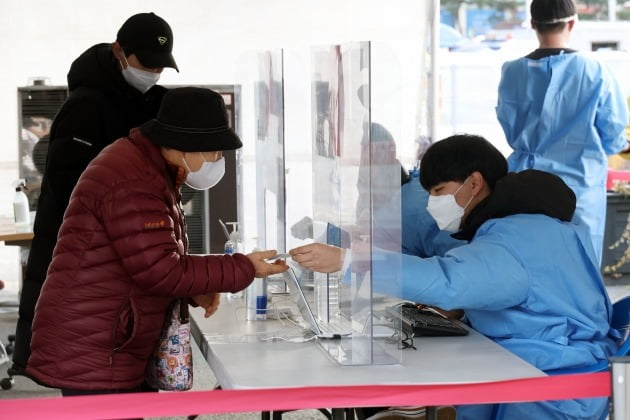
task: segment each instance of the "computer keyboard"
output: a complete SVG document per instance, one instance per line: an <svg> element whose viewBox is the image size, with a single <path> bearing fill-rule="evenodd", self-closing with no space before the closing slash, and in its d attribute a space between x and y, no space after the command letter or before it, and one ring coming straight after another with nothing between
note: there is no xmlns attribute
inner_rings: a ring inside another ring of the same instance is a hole
<svg viewBox="0 0 630 420"><path fill-rule="evenodd" d="M469 333L467 329L445 318L440 315L419 309L415 306L403 304L386 307L386 313L393 319L400 319L404 331L411 333L416 337L421 336L463 336Z"/></svg>

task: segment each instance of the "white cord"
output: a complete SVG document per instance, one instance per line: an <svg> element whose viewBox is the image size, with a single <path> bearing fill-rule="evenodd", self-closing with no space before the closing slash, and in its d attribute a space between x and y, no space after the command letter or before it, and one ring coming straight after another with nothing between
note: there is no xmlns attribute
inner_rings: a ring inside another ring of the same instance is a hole
<svg viewBox="0 0 630 420"><path fill-rule="evenodd" d="M266 338L264 338L260 341L282 341L296 343L302 343L314 340L316 338L315 334L310 336L298 337L288 337L274 336Z"/></svg>

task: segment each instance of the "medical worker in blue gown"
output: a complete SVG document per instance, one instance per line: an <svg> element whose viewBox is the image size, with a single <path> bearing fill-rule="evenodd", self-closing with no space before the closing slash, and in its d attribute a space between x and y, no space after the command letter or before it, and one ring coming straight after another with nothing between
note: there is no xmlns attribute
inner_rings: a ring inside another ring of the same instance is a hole
<svg viewBox="0 0 630 420"><path fill-rule="evenodd" d="M465 243L465 242L452 237L450 232L440 230L435 221L427 211L428 193L419 182L419 172L416 168L408 172L403 168L403 175L400 190L396 192L391 200L391 206L380 209L376 212L373 233L377 238L376 242L380 244L391 242L398 243L402 252L406 254L422 257L428 257L438 255L442 255L448 250ZM401 228L399 237L397 230L387 229L387 223L378 223L381 218L386 220L388 212L400 206L401 218Z"/></svg>
<svg viewBox="0 0 630 420"><path fill-rule="evenodd" d="M547 371L556 369L586 366L607 359L617 347L618 331L610 329L611 307L587 231L582 225L570 223L575 207L575 195L558 176L542 171L530 170L508 174L506 160L498 150L483 138L469 135L456 135L433 144L422 158L420 181L429 194L428 209L441 229L451 231L469 243L447 251L443 257L421 258L382 251L372 259L372 264L390 266L402 260L402 290L391 290L391 282L377 276L373 276L373 290L403 299L448 309L464 308L468 322L473 328L538 368ZM607 410L607 398L547 401L501 405L504 419L596 419ZM330 263L339 260L339 254L352 254L323 244L310 244L290 250L293 259L304 267L316 271L334 271L340 268ZM457 419L491 419L498 405L457 406Z"/></svg>
<svg viewBox="0 0 630 420"><path fill-rule="evenodd" d="M356 205L357 217L355 236L360 235L362 229L371 226L373 238L380 246L391 245L385 248L401 251L407 254L425 257L442 254L447 250L461 243L450 236L449 232L440 232L435 222L426 209L428 194L419 183L419 171L415 168L411 171L406 170L396 156L396 143L393 136L385 126L371 121L370 130L364 129L361 145L361 156L357 188L359 194ZM363 218L372 216L375 222L371 224ZM400 219L392 216L400 211Z"/></svg>
<svg viewBox="0 0 630 420"><path fill-rule="evenodd" d="M497 116L513 153L508 157L509 170L516 171L532 168L548 171L558 175L572 188L577 197L576 219L582 221L589 228L598 262L601 262L606 214L606 200L607 156L618 153L628 146L624 130L629 121L626 99L613 75L599 62L568 48L569 38L577 18L574 0L533 0L531 4L531 25L535 29L540 47L527 56L504 63L498 93Z"/></svg>

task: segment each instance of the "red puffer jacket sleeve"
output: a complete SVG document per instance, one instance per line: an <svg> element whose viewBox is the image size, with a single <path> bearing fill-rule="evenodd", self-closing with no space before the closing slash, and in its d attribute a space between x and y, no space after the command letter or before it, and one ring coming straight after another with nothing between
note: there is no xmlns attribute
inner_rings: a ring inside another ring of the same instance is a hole
<svg viewBox="0 0 630 420"><path fill-rule="evenodd" d="M148 186L145 180L129 180L111 191L103 197L100 211L106 238L126 272L132 279L136 287L150 294L181 297L216 292L234 292L244 289L253 281L255 273L253 265L245 255L217 256L186 255L183 234L182 213L170 190L158 182Z"/></svg>

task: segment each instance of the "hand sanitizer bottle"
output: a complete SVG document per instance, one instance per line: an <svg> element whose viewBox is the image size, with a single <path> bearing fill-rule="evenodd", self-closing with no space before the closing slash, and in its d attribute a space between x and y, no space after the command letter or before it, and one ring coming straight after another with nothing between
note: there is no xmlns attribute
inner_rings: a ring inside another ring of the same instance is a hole
<svg viewBox="0 0 630 420"><path fill-rule="evenodd" d="M228 239L224 246L224 253L230 255L241 250L239 246L239 241L238 222L227 222L226 224L232 226L232 232L228 235Z"/></svg>
<svg viewBox="0 0 630 420"><path fill-rule="evenodd" d="M24 186L24 182L20 182L15 189L15 193L13 201L14 217L15 225L17 230L28 230L30 226L30 215L28 198L23 190Z"/></svg>
<svg viewBox="0 0 630 420"><path fill-rule="evenodd" d="M236 252L236 248L235 244L230 240L232 239L228 239L225 244L224 247L224 253L227 255L231 255L235 253Z"/></svg>
<svg viewBox="0 0 630 420"><path fill-rule="evenodd" d="M238 223L236 222L229 222L225 224L232 226L232 232L228 234L228 239L224 246L224 253L227 255L232 255L237 252L241 251L239 244L238 237L239 239L239 233L237 229ZM244 295L243 290L238 292L228 294L228 299L241 299Z"/></svg>
<svg viewBox="0 0 630 420"><path fill-rule="evenodd" d="M229 238L225 246L228 247L228 244L232 244L231 245L234 251L231 253L243 251L242 250L240 246L240 234L238 230L238 222L228 222L227 225L231 225L232 229L231 233L229 234Z"/></svg>

